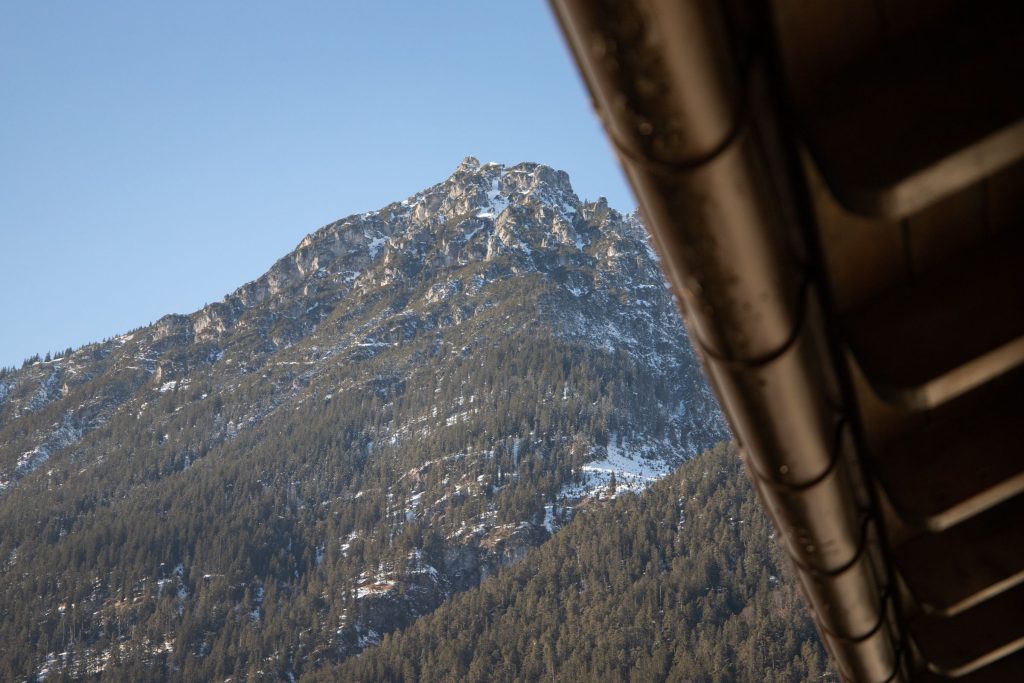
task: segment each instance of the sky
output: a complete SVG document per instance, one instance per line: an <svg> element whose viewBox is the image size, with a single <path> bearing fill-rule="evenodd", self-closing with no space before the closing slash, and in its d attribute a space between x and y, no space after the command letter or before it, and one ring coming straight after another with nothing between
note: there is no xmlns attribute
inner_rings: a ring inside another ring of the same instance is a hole
<svg viewBox="0 0 1024 683"><path fill-rule="evenodd" d="M13 1L0 4L0 365L19 366L24 358L112 337L171 313L189 313L256 278L318 227L348 215L382 207L446 178L466 155L509 164L534 160L568 171L581 198L607 197L612 206L628 212L635 206L548 7L543 0L507 2L305 0L301 2L179 0L167 3L106 1L102 3Z"/></svg>

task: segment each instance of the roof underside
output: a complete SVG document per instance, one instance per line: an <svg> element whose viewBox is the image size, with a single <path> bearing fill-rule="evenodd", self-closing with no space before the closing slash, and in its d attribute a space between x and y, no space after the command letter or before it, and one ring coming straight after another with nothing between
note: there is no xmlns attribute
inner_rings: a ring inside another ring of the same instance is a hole
<svg viewBox="0 0 1024 683"><path fill-rule="evenodd" d="M1024 461L1017 436L1024 423L1024 54L1024 8L1018 2L933 0L630 0L551 0L600 115L641 205L697 346L742 448L752 480L780 533L836 667L846 680L1024 680Z"/></svg>

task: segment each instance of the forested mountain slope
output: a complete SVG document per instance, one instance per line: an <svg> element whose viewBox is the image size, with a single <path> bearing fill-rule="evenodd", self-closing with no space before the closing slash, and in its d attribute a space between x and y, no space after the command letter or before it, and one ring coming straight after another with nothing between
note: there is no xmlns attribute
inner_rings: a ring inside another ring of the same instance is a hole
<svg viewBox="0 0 1024 683"><path fill-rule="evenodd" d="M467 158L450 178L399 203L332 223L309 236L261 277L195 314L166 316L149 327L0 373L0 665L2 680L60 677L117 680L278 680L343 661L545 542L585 501L609 497L612 478L618 491L637 490L728 435L691 350L638 218L575 197L566 174L535 163L504 167Z"/></svg>
<svg viewBox="0 0 1024 683"><path fill-rule="evenodd" d="M611 505L587 508L556 536L515 565L505 569L408 628L384 638L381 645L307 680L467 681L749 681L753 682L837 680L827 669L824 652L786 566L782 562L770 523L760 510L734 449L722 443L637 496L622 496Z"/></svg>

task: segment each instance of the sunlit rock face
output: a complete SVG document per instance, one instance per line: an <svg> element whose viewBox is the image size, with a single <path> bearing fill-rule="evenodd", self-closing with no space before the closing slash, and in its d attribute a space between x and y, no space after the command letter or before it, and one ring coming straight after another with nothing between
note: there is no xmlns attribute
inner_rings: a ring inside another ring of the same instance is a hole
<svg viewBox="0 0 1024 683"><path fill-rule="evenodd" d="M576 196L566 173L538 164L500 165L467 157L448 179L382 209L343 218L310 234L262 276L193 314L165 316L150 326L0 375L0 525L0 561L46 564L46 558L112 514L159 533L175 557L132 553L140 564L119 568L118 583L94 567L80 567L89 606L78 625L98 662L105 646L100 624L145 617L147 601L174 594L159 628L177 628L201 603L205 588L235 571L217 550L243 540L275 559L250 566L234 580L228 608L253 615L247 628L261 629L264 596L318 590L309 603L317 612L316 652L330 659L347 657L523 556L566 523L578 507L639 490L728 435L726 427L702 375L639 217ZM231 533L212 528L200 533L153 500L189 500L188 519L234 519ZM259 510L273 510L272 534L245 517L254 501L265 499ZM174 655L149 643L135 648L166 668ZM56 579L40 601L54 611L67 596ZM302 664L283 660L267 667L286 677ZM191 500L187 493L214 485L218 495ZM55 528L53 545L38 544L40 528ZM19 513L28 506L46 519ZM131 529L115 541L131 543Z"/></svg>

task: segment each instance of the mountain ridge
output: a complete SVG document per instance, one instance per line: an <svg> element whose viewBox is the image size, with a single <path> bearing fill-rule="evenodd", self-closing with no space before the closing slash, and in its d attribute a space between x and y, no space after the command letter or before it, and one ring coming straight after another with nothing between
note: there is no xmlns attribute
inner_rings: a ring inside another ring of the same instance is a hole
<svg viewBox="0 0 1024 683"><path fill-rule="evenodd" d="M441 240L444 256L470 241L481 226L461 235L445 233L448 220L459 226L467 219L493 219L494 229L487 237L482 261L488 262L501 252L509 252L520 258L511 268L512 274L531 267L532 247L515 233L515 218L503 216L509 194L520 193L524 200L562 208L550 220L551 234L563 245L572 245L581 251L590 245L572 228L572 215L578 212L586 218L605 214L620 218L622 226L634 230L631 236L644 244L651 259L656 259L638 220L609 209L603 198L587 205L574 196L567 173L539 164L523 163L508 167L492 162L482 165L473 157L466 157L447 180L376 211L355 214L328 224L305 237L292 252L276 261L265 274L243 285L219 301L187 314L167 314L152 324L115 337L105 343L85 345L74 354L88 350L98 360L148 332L158 355L162 342L184 341L198 346L189 360L193 363L214 363L222 359L225 350L217 345L249 311L263 304L273 305L273 298L301 283L303 300L313 302L300 315L294 308L274 311L279 329L261 340L263 352L272 352L302 339L324 318L321 308L334 307L342 297L336 291L320 298L316 278L343 256L347 269L340 272L349 291L362 287L388 286L400 271L387 266L403 257L403 247L424 237L422 231L412 236L399 228L408 228L408 217L423 224L419 227L438 228L438 234L428 236ZM45 377L39 377L34 396L27 402L27 412L36 412L54 400L58 392L68 394L76 380L60 370L64 357L36 362L33 367L51 369ZM84 420L66 416L52 439L35 445L41 453L69 445L105 417L86 412ZM147 379L164 384L176 375L173 361L161 363L142 354L138 366L124 364L126 370L141 370L146 377L132 376L127 379L135 387ZM10 404L25 368L0 378L0 429L11 417ZM383 251L384 273L370 273L359 269L373 265ZM32 469L47 459L27 455L21 470ZM0 477L0 493L8 487L17 470ZM570 282L568 288L575 296L588 293ZM446 297L443 286L427 296ZM398 244L391 244L392 237L406 238ZM615 329L609 331L610 338L621 337Z"/></svg>
<svg viewBox="0 0 1024 683"><path fill-rule="evenodd" d="M0 641L13 655L0 676L21 677L52 671L129 680L138 667L155 667L167 678L206 678L250 670L256 660L283 678L353 655L544 543L582 507L638 491L729 434L699 367L641 223L598 202L580 202L565 173L540 164L482 164L468 157L448 179L377 211L348 216L312 232L264 274L210 305L0 376L0 559Z"/></svg>

